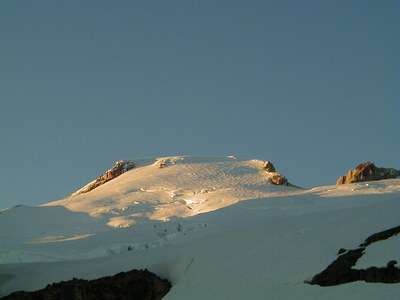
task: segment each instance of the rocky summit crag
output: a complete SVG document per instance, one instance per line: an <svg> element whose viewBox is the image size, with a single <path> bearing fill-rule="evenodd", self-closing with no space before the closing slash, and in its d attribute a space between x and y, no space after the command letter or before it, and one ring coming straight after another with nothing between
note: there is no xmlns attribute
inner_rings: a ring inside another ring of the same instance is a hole
<svg viewBox="0 0 400 300"><path fill-rule="evenodd" d="M270 182L275 185L279 185L292 186L288 181L286 177L281 174L282 173L277 172L274 166L271 162L267 161L266 160L263 170L271 174L270 178L269 179Z"/></svg>
<svg viewBox="0 0 400 300"><path fill-rule="evenodd" d="M337 181L337 185L344 184L360 182L381 180L386 179L391 179L396 178L400 176L400 171L392 168L384 168L376 167L374 163L370 162L366 162L358 165L355 169L349 170L347 174L339 177Z"/></svg>
<svg viewBox="0 0 400 300"><path fill-rule="evenodd" d="M69 196L69 197L74 196L92 191L94 189L115 178L132 169L135 168L135 164L131 161L123 160L119 160L121 161L117 161L113 167L101 175L91 182L86 185L82 188Z"/></svg>

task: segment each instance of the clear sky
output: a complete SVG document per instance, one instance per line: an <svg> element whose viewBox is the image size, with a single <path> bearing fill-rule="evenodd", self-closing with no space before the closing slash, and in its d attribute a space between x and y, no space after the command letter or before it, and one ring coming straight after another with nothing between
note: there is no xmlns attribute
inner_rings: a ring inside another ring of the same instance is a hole
<svg viewBox="0 0 400 300"><path fill-rule="evenodd" d="M373 161L379 166L400 168L400 1L375 0L297 1L189 1L40 1L1 0L0 5L0 109L1 148L0 209L18 204L35 205L63 198L110 168L116 160L169 155L236 156L240 158L270 160L292 183L305 187L335 184L336 178L363 161Z"/></svg>

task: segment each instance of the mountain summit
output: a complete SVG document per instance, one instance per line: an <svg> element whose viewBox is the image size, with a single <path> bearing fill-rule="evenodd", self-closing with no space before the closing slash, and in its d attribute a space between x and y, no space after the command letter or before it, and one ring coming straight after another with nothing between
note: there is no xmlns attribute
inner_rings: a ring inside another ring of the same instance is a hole
<svg viewBox="0 0 400 300"><path fill-rule="evenodd" d="M240 160L232 156L226 157L205 157L177 156L148 159L126 160L118 161L112 168L65 199L46 204L46 206L62 205L72 211L85 212L93 216L100 216L107 218L109 226L118 227L128 227L145 219L166 221L173 217L186 217L215 210L235 203L242 200L268 197L284 192L299 190L290 184L286 178L276 170L271 162L260 160Z"/></svg>

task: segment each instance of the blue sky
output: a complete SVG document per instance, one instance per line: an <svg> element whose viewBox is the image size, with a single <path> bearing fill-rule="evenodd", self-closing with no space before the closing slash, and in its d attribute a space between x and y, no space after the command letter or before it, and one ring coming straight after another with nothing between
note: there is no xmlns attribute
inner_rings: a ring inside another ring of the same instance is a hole
<svg viewBox="0 0 400 300"><path fill-rule="evenodd" d="M171 155L234 156L270 160L292 183L305 187L334 184L338 176L363 161L373 161L379 166L400 168L399 152L400 146L400 1L96 1L5 1L0 1L0 110L1 146L0 209L18 204L35 205L62 198L101 174L118 160Z"/></svg>

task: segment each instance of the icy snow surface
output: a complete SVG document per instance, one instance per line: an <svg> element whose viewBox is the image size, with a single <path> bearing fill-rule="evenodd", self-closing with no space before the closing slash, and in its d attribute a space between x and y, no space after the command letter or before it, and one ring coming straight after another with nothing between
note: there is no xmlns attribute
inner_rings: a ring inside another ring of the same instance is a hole
<svg viewBox="0 0 400 300"><path fill-rule="evenodd" d="M168 157L156 159L133 160L137 167L90 192L37 207L18 206L0 212L0 296L19 289L30 290L42 288L51 282L79 278L90 279L136 268L146 268L172 281L173 287L165 299L399 299L400 285L358 282L326 288L304 284L306 280L325 269L336 257L339 248L354 249L371 234L400 225L400 179L367 183L320 187L308 190L269 184L270 174L262 170L263 160L242 161L235 158L179 157ZM390 260L399 258L399 236L369 246L355 267L383 266Z"/></svg>

